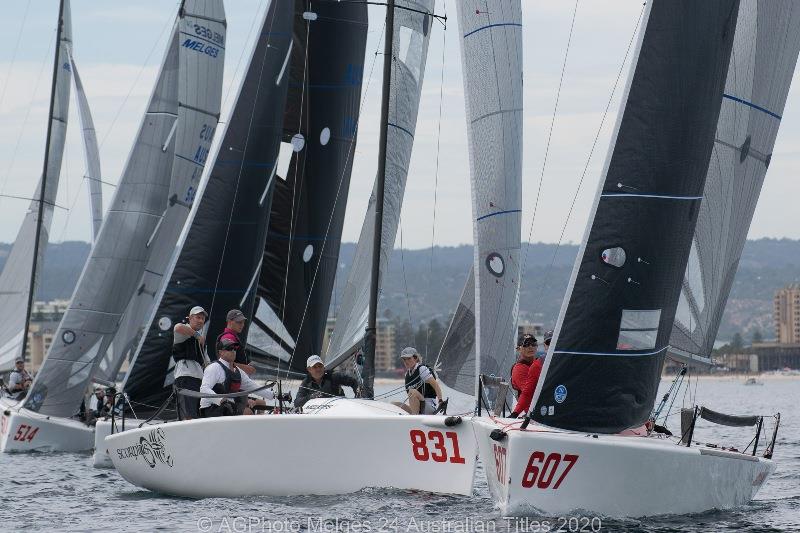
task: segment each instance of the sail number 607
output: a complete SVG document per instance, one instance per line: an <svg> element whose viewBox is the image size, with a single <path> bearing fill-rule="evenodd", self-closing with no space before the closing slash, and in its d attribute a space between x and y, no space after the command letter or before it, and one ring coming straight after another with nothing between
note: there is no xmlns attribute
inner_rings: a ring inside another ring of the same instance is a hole
<svg viewBox="0 0 800 533"><path fill-rule="evenodd" d="M465 460L460 454L458 442L458 436L456 432L447 432L443 434L439 431L430 431L426 434L423 430L410 430L410 437L414 458L419 461L427 461L431 460L441 463L447 462L459 464L465 464ZM451 450L448 449L447 440L449 440Z"/></svg>
<svg viewBox="0 0 800 533"><path fill-rule="evenodd" d="M579 455L568 454L552 453L546 456L542 451L534 451L531 455L521 479L521 485L525 488L533 488L534 486L540 489L545 489L549 488L555 479L552 489L557 490L578 459ZM562 464L563 459L564 466L557 478L556 476Z"/></svg>

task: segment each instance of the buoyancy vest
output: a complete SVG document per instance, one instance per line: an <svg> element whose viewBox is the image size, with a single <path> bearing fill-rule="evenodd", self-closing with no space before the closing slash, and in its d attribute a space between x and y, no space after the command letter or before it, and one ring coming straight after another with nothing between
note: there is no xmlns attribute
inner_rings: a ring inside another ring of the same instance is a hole
<svg viewBox="0 0 800 533"><path fill-rule="evenodd" d="M240 391L241 387L241 375L239 369L234 366L234 370L229 369L228 367L219 360L214 361L221 366L225 373L225 381L222 383L218 383L213 386L212 389L216 394L226 394Z"/></svg>
<svg viewBox="0 0 800 533"><path fill-rule="evenodd" d="M430 372L434 379L436 379L436 373L426 365L419 364L412 372L406 372L405 379L405 386L406 390L415 389L419 391L425 398L436 398L437 396L434 388L430 384L423 382L420 376L420 369L423 367L427 368Z"/></svg>
<svg viewBox="0 0 800 533"><path fill-rule="evenodd" d="M196 337L192 337L182 342L172 345L172 354L173 358L176 363L181 360L187 360L196 361L202 367L204 362L204 358L202 352L199 342Z"/></svg>

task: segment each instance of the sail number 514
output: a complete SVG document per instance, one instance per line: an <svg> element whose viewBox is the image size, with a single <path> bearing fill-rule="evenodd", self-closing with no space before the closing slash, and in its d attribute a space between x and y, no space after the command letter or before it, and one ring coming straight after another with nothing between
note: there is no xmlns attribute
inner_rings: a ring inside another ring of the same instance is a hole
<svg viewBox="0 0 800 533"><path fill-rule="evenodd" d="M410 430L410 437L414 458L419 461L431 461L442 463L447 462L459 464L465 464L465 460L460 454L458 442L458 436L456 432L450 432L430 431L426 433L421 430Z"/></svg>
<svg viewBox="0 0 800 533"><path fill-rule="evenodd" d="M553 490L557 490L579 458L578 455L569 454L551 453L546 456L544 452L538 451L534 451L531 455L521 479L521 485L525 488L531 488L536 487L540 489L546 489L552 487Z"/></svg>

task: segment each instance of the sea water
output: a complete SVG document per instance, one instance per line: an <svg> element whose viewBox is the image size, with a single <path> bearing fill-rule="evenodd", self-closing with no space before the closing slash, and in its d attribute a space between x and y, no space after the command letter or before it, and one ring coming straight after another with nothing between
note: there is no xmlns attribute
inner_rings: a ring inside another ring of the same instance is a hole
<svg viewBox="0 0 800 533"><path fill-rule="evenodd" d="M92 469L90 454L0 454L0 531L94 531L311 532L423 532L508 531L512 532L581 531L800 531L800 379L760 377L764 385L746 386L742 377L721 378L692 380L677 393L672 411L691 405L693 395L697 403L729 414L772 414L779 411L782 416L774 458L778 469L750 504L734 510L631 520L614 520L583 513L552 517L543 515L505 520L493 506L482 469L479 465L472 497L439 495L416 491L367 489L355 494L332 496L224 498L195 500L158 495L126 483L114 470ZM694 439L744 448L754 435L754 429L720 427L699 422ZM229 445L219 450L219 461L236 454L236 435L230 435ZM659 472L642 465L640 474L659 482ZM262 461L283 461L282 457L252 457L254 469ZM673 431L680 427L677 413L666 422ZM396 386L384 384L376 392L384 392ZM324 435L320 435L319 447L328 446ZM662 394L670 384L666 379L661 386ZM385 468L392 468L390 457ZM322 476L326 465L319 465ZM762 437L760 448L767 444Z"/></svg>

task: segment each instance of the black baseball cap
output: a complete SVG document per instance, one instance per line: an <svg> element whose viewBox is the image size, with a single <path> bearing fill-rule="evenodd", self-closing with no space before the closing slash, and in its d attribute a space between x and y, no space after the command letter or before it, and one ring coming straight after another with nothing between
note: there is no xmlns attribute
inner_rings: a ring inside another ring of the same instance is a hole
<svg viewBox="0 0 800 533"><path fill-rule="evenodd" d="M518 337L517 347L526 347L533 346L539 344L535 336L531 334L523 334Z"/></svg>
<svg viewBox="0 0 800 533"><path fill-rule="evenodd" d="M216 347L217 350L236 351L240 347L239 343L232 339L223 337L217 342Z"/></svg>
<svg viewBox="0 0 800 533"><path fill-rule="evenodd" d="M547 332L546 332L544 336L544 343L547 344L550 342L553 336L554 332L551 330Z"/></svg>

